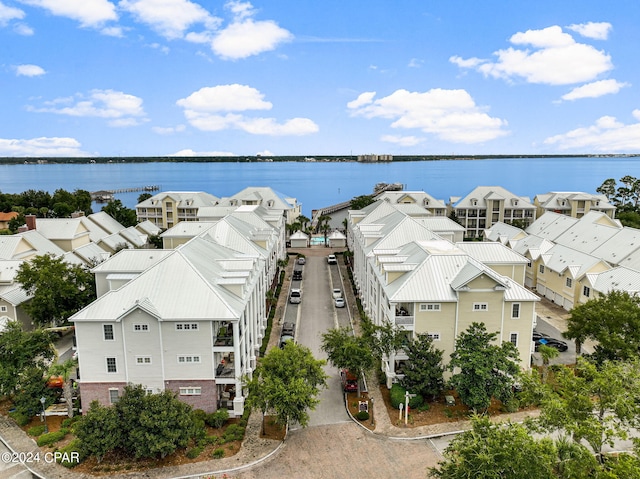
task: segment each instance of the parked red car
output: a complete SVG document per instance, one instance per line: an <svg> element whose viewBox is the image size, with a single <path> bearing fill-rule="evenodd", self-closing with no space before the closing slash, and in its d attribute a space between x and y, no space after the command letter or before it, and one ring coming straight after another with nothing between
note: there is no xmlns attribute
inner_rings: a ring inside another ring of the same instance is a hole
<svg viewBox="0 0 640 479"><path fill-rule="evenodd" d="M340 374L341 374L341 379L343 390L346 392L357 392L358 388L358 378L347 370L348 369L343 369Z"/></svg>

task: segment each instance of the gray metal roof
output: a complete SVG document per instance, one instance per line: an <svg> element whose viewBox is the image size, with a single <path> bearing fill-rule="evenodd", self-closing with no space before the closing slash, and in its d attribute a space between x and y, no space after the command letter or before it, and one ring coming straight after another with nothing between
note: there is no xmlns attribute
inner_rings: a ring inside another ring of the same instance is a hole
<svg viewBox="0 0 640 479"><path fill-rule="evenodd" d="M527 258L501 243L493 242L460 242L455 245L467 253L472 257L485 264L528 264L529 260Z"/></svg>
<svg viewBox="0 0 640 479"><path fill-rule="evenodd" d="M542 216L538 218L529 226L524 230L530 235L535 235L553 241L568 229L579 221L578 219L564 215L547 211Z"/></svg>
<svg viewBox="0 0 640 479"><path fill-rule="evenodd" d="M120 223L104 211L100 211L87 216L89 220L103 229L107 232L113 234L126 228Z"/></svg>
<svg viewBox="0 0 640 479"><path fill-rule="evenodd" d="M592 255L603 259L613 265L624 265L625 259L636 252L640 249L640 230L634 228L624 227L619 230L602 244L592 251Z"/></svg>
<svg viewBox="0 0 640 479"><path fill-rule="evenodd" d="M640 271L624 267L619 266L603 272L586 274L587 278L593 289L603 294L605 294L613 290L624 291L631 293L636 293L640 292Z"/></svg>
<svg viewBox="0 0 640 479"><path fill-rule="evenodd" d="M590 255L563 245L555 245L541 256L545 266L558 273L562 273L568 269L572 277L576 279L591 271L599 262L608 267L608 265L600 259Z"/></svg>
<svg viewBox="0 0 640 479"><path fill-rule="evenodd" d="M170 254L172 250L150 249L146 250L140 249L126 249L120 251L92 269L93 273L118 272L130 272L139 273L149 268Z"/></svg>
<svg viewBox="0 0 640 479"><path fill-rule="evenodd" d="M478 186L465 196L457 201L453 206L455 208L486 208L486 200L495 199L504 200L505 207L511 207L511 201L518 201L518 209L526 209L535 210L536 207L531 203L529 198L516 195L500 186ZM472 200L477 200L477 205L472 204Z"/></svg>

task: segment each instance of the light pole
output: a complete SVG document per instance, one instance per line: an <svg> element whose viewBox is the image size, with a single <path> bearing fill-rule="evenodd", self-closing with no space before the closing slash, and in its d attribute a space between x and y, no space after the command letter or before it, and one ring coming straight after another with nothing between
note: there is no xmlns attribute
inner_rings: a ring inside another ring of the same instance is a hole
<svg viewBox="0 0 640 479"><path fill-rule="evenodd" d="M42 416L44 423L44 432L47 433L48 433L48 427L46 419L46 414L45 407L46 399L45 397L41 397L40 400L42 407Z"/></svg>
<svg viewBox="0 0 640 479"><path fill-rule="evenodd" d="M374 399L373 397L370 399L371 403L371 424L373 427L375 423L374 416Z"/></svg>

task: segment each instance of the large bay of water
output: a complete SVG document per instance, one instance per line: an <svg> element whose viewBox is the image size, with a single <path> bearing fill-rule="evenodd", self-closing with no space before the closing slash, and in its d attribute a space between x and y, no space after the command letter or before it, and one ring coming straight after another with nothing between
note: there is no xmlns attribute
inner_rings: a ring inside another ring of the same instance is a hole
<svg viewBox="0 0 640 479"><path fill-rule="evenodd" d="M146 185L157 185L164 191L204 191L219 197L231 195L249 186L268 186L281 193L295 198L302 203L304 214L310 217L312 210L348 200L356 196L370 194L377 183L402 183L405 190L422 190L445 202L452 196L464 196L477 186L501 186L517 195L530 197L551 191L581 191L592 193L609 177L617 181L624 176L640 177L640 158L575 158L558 158L419 161L370 164L351 162L175 162L84 164L34 164L0 165L0 191L4 193L17 193L30 189L53 192L59 188L71 191L78 189L92 191L142 187ZM134 208L140 192L116 194L125 206ZM100 205L94 205L94 211L100 210Z"/></svg>

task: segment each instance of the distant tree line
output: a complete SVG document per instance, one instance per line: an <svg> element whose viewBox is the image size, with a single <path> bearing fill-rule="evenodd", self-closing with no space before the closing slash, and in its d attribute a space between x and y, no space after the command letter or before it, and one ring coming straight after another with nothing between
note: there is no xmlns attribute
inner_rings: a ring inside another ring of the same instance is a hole
<svg viewBox="0 0 640 479"><path fill-rule="evenodd" d="M636 228L640 228L640 180L630 175L626 175L619 180L619 185L613 177L605 180L601 186L596 189L597 192L605 195L612 204L617 207L616 218L625 226Z"/></svg>

